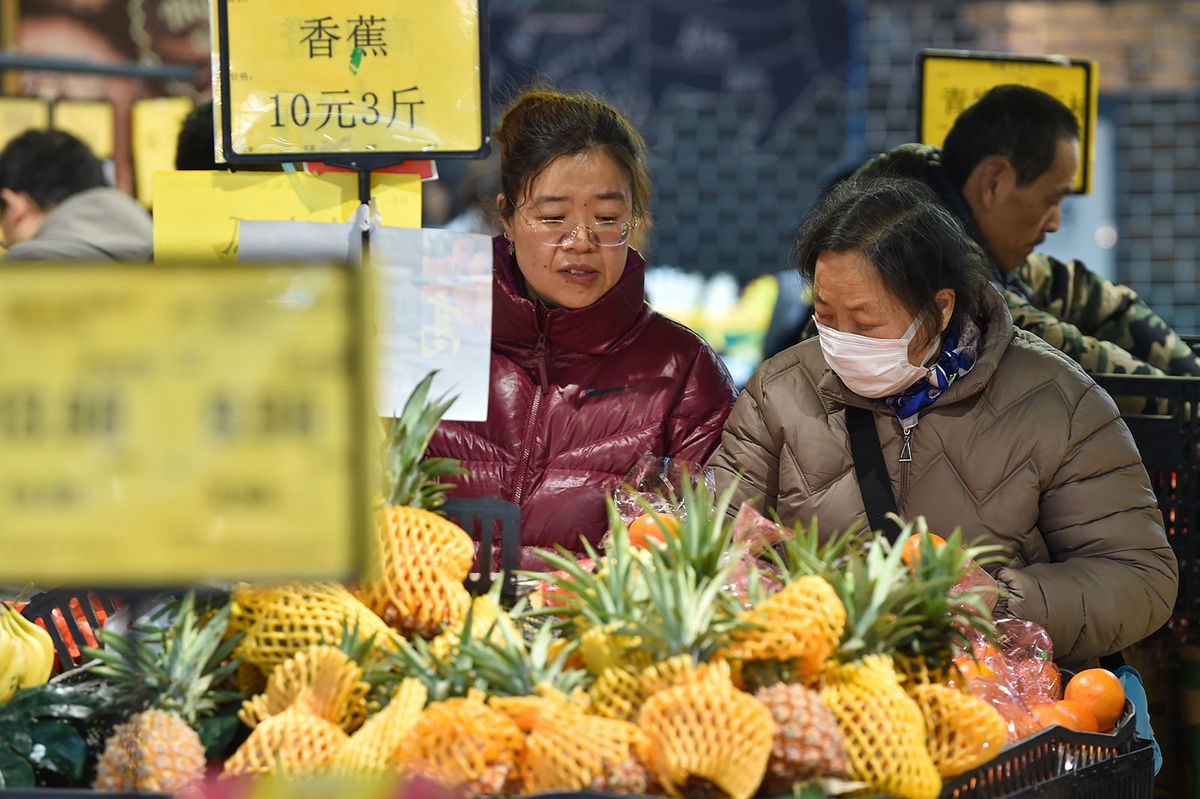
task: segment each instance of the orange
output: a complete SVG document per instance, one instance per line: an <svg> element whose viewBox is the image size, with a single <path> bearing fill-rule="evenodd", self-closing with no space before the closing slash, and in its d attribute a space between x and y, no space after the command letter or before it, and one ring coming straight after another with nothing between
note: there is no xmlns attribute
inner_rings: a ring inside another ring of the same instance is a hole
<svg viewBox="0 0 1200 799"><path fill-rule="evenodd" d="M1094 714L1100 729L1106 731L1112 728L1124 712L1125 698L1123 687L1116 675L1106 669L1094 668L1079 672L1068 682L1063 698L1085 704Z"/></svg>
<svg viewBox="0 0 1200 799"><path fill-rule="evenodd" d="M923 534L918 533L910 536L902 546L902 552L901 557L904 563L911 567L920 560L921 536ZM944 538L929 532L928 537L935 546L940 546L946 543Z"/></svg>
<svg viewBox="0 0 1200 799"><path fill-rule="evenodd" d="M644 549L648 547L651 541L661 543L665 540L664 529L672 535L677 535L681 525L679 518L666 514L655 515L647 513L638 517L629 527L629 539L631 547Z"/></svg>
<svg viewBox="0 0 1200 799"><path fill-rule="evenodd" d="M976 660L969 656L963 655L954 659L954 665L964 679L969 679L973 677L978 677L987 679L991 679L995 678L995 671L982 660Z"/></svg>
<svg viewBox="0 0 1200 799"><path fill-rule="evenodd" d="M1099 728L1095 716L1087 706L1079 702L1067 700L1059 700L1051 703L1035 705L1030 709L1032 714L1044 727L1058 725L1081 732L1098 732Z"/></svg>

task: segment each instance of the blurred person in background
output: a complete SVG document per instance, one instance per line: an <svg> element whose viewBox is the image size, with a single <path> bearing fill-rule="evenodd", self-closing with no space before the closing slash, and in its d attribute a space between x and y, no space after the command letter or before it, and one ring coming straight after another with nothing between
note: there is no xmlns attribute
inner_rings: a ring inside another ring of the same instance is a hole
<svg viewBox="0 0 1200 799"><path fill-rule="evenodd" d="M491 372L488 420L479 423L443 422L428 448L428 455L458 458L470 474L456 478L455 497L495 496L521 506L522 568L546 568L528 548L561 545L580 554L584 538L596 545L607 530L605 496L647 454L703 465L715 448L736 393L728 372L712 349L694 332L652 311L645 301L644 259L629 243L635 229L649 227L650 181L642 137L613 106L594 96L533 90L519 98L503 117L494 137L500 148L500 194L494 198L504 233L495 237Z"/></svg>
<svg viewBox="0 0 1200 799"><path fill-rule="evenodd" d="M215 158L214 121L214 107L211 100L197 106L185 117L177 138L177 148L175 160L175 169L180 171L195 170L213 171L223 169L224 165L217 164Z"/></svg>
<svg viewBox="0 0 1200 799"><path fill-rule="evenodd" d="M6 249L5 260L89 260L148 261L152 256L153 238L150 216L134 199L107 184L101 163L84 143L62 131L29 130L10 141L0 154L0 229Z"/></svg>
<svg viewBox="0 0 1200 799"><path fill-rule="evenodd" d="M915 181L886 178L842 183L810 215L797 235L792 260L812 289L818 334L763 363L737 401L712 464L720 486L738 481L731 509L747 501L788 525L818 521L825 538L867 520L867 495L874 485L870 454L884 471L877 483L903 518L926 517L931 530L945 534L961 526L968 543L999 546L1003 557L986 568L1002 588L995 613L1035 622L1050 632L1057 662L1075 669L1151 635L1171 614L1178 586L1178 569L1146 471L1114 402L1085 372L1035 335L1016 329L1001 294L990 284L985 255L926 187Z"/></svg>
<svg viewBox="0 0 1200 799"><path fill-rule="evenodd" d="M863 178L885 175L918 179L930 187L990 256L995 281L1002 287L1016 327L1036 334L1094 374L1114 373L1200 375L1200 360L1161 318L1128 287L1107 281L1076 260L1064 262L1033 250L1061 225L1061 203L1072 188L1080 157L1078 123L1073 113L1054 97L1028 86L1000 85L988 91L958 116L941 149L919 144L904 144L869 161L857 174Z"/></svg>

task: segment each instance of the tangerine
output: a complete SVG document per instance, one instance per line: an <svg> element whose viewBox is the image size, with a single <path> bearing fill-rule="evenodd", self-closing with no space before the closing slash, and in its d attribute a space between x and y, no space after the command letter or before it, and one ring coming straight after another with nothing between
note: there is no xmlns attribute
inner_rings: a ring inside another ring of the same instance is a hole
<svg viewBox="0 0 1200 799"><path fill-rule="evenodd" d="M1068 683L1064 693L1064 699L1080 702L1090 708L1095 716L1100 729L1106 731L1112 728L1123 714L1125 703L1125 693L1119 679L1110 671L1100 668L1092 668L1079 672Z"/></svg>
<svg viewBox="0 0 1200 799"><path fill-rule="evenodd" d="M902 550L901 557L904 563L910 567L919 561L920 557L921 541L922 533L917 533L912 535L906 540L902 546ZM927 535L935 547L945 544L945 539L933 533L928 533Z"/></svg>
<svg viewBox="0 0 1200 799"><path fill-rule="evenodd" d="M1098 732L1099 728L1095 716L1089 708L1081 702L1068 700L1058 700L1050 703L1038 704L1030 708L1031 714L1045 727L1057 725L1081 732Z"/></svg>
<svg viewBox="0 0 1200 799"><path fill-rule="evenodd" d="M676 517L668 514L656 514L646 513L639 516L629 527L629 542L632 547L646 550L651 542L664 543L666 534L678 535L682 522Z"/></svg>

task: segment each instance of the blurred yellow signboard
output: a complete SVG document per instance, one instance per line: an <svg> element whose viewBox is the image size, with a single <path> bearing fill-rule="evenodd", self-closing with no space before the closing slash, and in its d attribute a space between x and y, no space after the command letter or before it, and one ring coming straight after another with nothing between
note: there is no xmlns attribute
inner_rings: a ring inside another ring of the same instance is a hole
<svg viewBox="0 0 1200 799"><path fill-rule="evenodd" d="M239 222L250 220L296 221L348 223L358 205L357 174L334 172L318 176L307 173L211 172L158 172L154 177L154 260L194 259L232 263L238 261ZM375 173L371 175L371 193L384 225L415 228L421 225L421 177L407 174Z"/></svg>
<svg viewBox="0 0 1200 799"><path fill-rule="evenodd" d="M958 115L977 98L994 86L1012 83L1031 86L1046 92L1063 102L1077 117L1081 133L1079 168L1076 175L1075 191L1086 194L1091 188L1094 157L1098 88L1097 66L1094 61L1056 56L1036 57L1005 54L933 49L922 51L919 56L918 133L920 142L940 147Z"/></svg>
<svg viewBox="0 0 1200 799"><path fill-rule="evenodd" d="M158 171L174 169L178 139L183 121L194 108L193 101L184 97L145 98L134 103L131 114L136 196L146 207L152 204L153 174Z"/></svg>
<svg viewBox="0 0 1200 799"><path fill-rule="evenodd" d="M53 124L55 128L67 132L84 142L99 159L106 160L113 158L114 151L115 115L112 103L104 100L76 100L64 99L55 101L53 109Z"/></svg>
<svg viewBox="0 0 1200 799"><path fill-rule="evenodd" d="M45 99L36 98L14 97L2 96L0 100L0 150L4 147L11 139L29 129L45 130L49 126L50 114L49 104Z"/></svg>
<svg viewBox="0 0 1200 799"><path fill-rule="evenodd" d="M40 263L35 266L7 265L0 286L0 340L25 344L0 348L0 553L0 584L162 586L246 579L348 578L359 570L368 534L367 449L368 369L373 360L364 353L362 269L318 265L238 265L234 267Z"/></svg>
<svg viewBox="0 0 1200 799"><path fill-rule="evenodd" d="M441 153L479 153L485 147L485 67L478 0L441 0L425 3L365 0L348 3L331 0L216 0L219 64L215 94L221 98L224 155L228 161L319 160L329 155L408 153L433 157Z"/></svg>

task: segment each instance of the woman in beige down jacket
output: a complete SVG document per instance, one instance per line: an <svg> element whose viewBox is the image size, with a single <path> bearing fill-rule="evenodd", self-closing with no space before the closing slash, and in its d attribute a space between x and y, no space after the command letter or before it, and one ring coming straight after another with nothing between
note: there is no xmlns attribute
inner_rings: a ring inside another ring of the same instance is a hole
<svg viewBox="0 0 1200 799"><path fill-rule="evenodd" d="M1034 621L1050 631L1058 662L1077 667L1143 639L1169 618L1177 590L1178 571L1144 467L1113 401L1074 363L1031 334L1015 329L1002 298L989 283L980 253L925 188L910 181L886 179L840 186L814 211L798 233L793 255L801 274L812 284L819 337L789 348L761 365L736 403L712 463L720 484L742 475L733 507L748 499L789 524L816 519L827 534L867 520L847 437L846 406L869 409L877 431L897 508L903 517L925 516L933 530L947 532L961 526L968 541L1003 545L1008 563L992 568L993 577L1005 588L996 613Z"/></svg>

